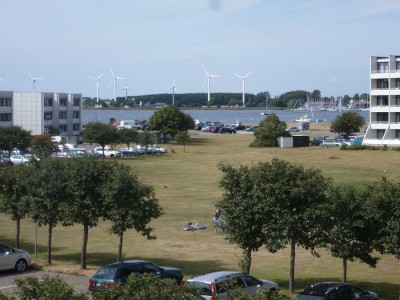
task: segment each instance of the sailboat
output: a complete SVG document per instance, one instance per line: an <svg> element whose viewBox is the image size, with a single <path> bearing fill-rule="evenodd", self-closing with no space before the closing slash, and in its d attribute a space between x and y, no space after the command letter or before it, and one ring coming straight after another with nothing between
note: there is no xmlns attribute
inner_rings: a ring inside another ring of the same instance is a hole
<svg viewBox="0 0 400 300"><path fill-rule="evenodd" d="M268 98L266 95L266 110L262 111L261 114L263 116L268 116L272 113L268 110Z"/></svg>

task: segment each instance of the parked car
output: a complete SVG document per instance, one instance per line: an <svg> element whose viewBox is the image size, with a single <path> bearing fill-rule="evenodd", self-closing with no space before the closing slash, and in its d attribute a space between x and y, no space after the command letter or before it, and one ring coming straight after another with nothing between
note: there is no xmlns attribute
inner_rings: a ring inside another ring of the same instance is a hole
<svg viewBox="0 0 400 300"><path fill-rule="evenodd" d="M285 130L288 132L299 132L299 129L296 127L290 127Z"/></svg>
<svg viewBox="0 0 400 300"><path fill-rule="evenodd" d="M311 285L303 289L298 295L296 299L301 300L345 300L349 299L353 300L377 300L378 298L377 294L369 291L365 291L358 287L354 285L348 283L334 282L319 282Z"/></svg>
<svg viewBox="0 0 400 300"><path fill-rule="evenodd" d="M339 144L341 145L339 146L349 146L351 145L351 141L347 139L337 138L334 140Z"/></svg>
<svg viewBox="0 0 400 300"><path fill-rule="evenodd" d="M26 251L19 249L13 248L3 244L0 244L0 270L10 270L14 269L18 272L24 272L31 264L31 260L30 256Z"/></svg>
<svg viewBox="0 0 400 300"><path fill-rule="evenodd" d="M89 290L93 292L101 288L109 288L113 287L116 283L125 283L129 275L133 273L143 274L144 273L151 273L156 275L164 279L170 279L176 281L177 284L181 284L183 278L183 274L181 270L177 268L171 267L160 267L151 262L147 261L139 260L130 260L126 261L120 262L104 265L90 278L89 283Z"/></svg>
<svg viewBox="0 0 400 300"><path fill-rule="evenodd" d="M96 152L109 158L117 157L121 156L121 152L120 151L116 151L114 150L110 147L104 147L104 152L102 147L97 147L93 150Z"/></svg>
<svg viewBox="0 0 400 300"><path fill-rule="evenodd" d="M329 137L323 136L318 136L316 137L312 140L310 142L310 146L321 146L322 142Z"/></svg>
<svg viewBox="0 0 400 300"><path fill-rule="evenodd" d="M247 128L247 126L246 126L241 123L233 123L235 124L231 124L231 128L232 127L236 130L246 130Z"/></svg>
<svg viewBox="0 0 400 300"><path fill-rule="evenodd" d="M267 280L257 278L248 274L232 271L218 271L216 272L207 273L188 279L185 283L185 287L191 288L199 290L203 298L208 300L215 299L228 299L227 286L237 286L241 288L244 294L249 295L255 295L258 289L268 289L274 291L279 291L279 287L277 283Z"/></svg>
<svg viewBox="0 0 400 300"><path fill-rule="evenodd" d="M341 145L341 144L337 142L333 139L325 139L324 141L323 139L321 146L326 148L329 147L340 147Z"/></svg>
<svg viewBox="0 0 400 300"><path fill-rule="evenodd" d="M250 126L252 127L248 127L246 130L246 131L253 132L259 127L257 126Z"/></svg>
<svg viewBox="0 0 400 300"><path fill-rule="evenodd" d="M135 155L137 155L135 149L133 148L122 148L118 150L120 151L122 156L127 156L131 157Z"/></svg>
<svg viewBox="0 0 400 300"><path fill-rule="evenodd" d="M236 129L235 129L231 127L223 127L220 129L220 133L222 134L227 133L234 134L236 133Z"/></svg>
<svg viewBox="0 0 400 300"><path fill-rule="evenodd" d="M11 164L16 165L24 165L29 163L30 162L29 158L28 158L23 155L19 154L20 155L12 155L10 158L10 160Z"/></svg>

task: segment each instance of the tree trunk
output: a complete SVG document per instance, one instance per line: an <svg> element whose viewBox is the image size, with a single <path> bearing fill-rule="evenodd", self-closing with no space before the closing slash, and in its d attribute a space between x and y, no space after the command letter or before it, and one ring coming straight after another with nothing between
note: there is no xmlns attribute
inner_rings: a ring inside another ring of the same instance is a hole
<svg viewBox="0 0 400 300"><path fill-rule="evenodd" d="M48 226L48 255L47 262L50 266L52 263L52 232L53 226L54 225L50 224Z"/></svg>
<svg viewBox="0 0 400 300"><path fill-rule="evenodd" d="M183 144L184 146L184 154L186 152L185 149L185 144Z"/></svg>
<svg viewBox="0 0 400 300"><path fill-rule="evenodd" d="M347 280L347 259L345 258L343 258L343 268L342 281L344 284Z"/></svg>
<svg viewBox="0 0 400 300"><path fill-rule="evenodd" d="M122 256L123 240L123 231L119 236L119 240L118 255L118 262L121 262L122 260Z"/></svg>
<svg viewBox="0 0 400 300"><path fill-rule="evenodd" d="M290 270L289 289L292 294L293 293L295 292L294 281L295 260L295 243L294 239L291 239L290 244L291 249L290 250Z"/></svg>
<svg viewBox="0 0 400 300"><path fill-rule="evenodd" d="M82 245L81 258L81 269L86 269L86 252L87 248L88 236L89 226L85 224L84 227L83 241Z"/></svg>
<svg viewBox="0 0 400 300"><path fill-rule="evenodd" d="M20 219L19 217L16 221L16 248L19 248L20 242L19 244L20 240Z"/></svg>
<svg viewBox="0 0 400 300"><path fill-rule="evenodd" d="M249 274L250 272L251 265L252 259L251 254L252 256L252 250L249 248L245 250L246 267L246 273Z"/></svg>

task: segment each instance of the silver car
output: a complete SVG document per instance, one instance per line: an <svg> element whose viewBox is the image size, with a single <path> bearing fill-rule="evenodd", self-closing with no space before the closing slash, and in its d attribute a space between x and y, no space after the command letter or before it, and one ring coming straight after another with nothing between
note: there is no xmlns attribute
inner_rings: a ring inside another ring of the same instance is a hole
<svg viewBox="0 0 400 300"><path fill-rule="evenodd" d="M26 251L18 249L13 248L3 244L0 244L0 270L9 270L14 269L19 272L24 272L31 264L31 260L30 256Z"/></svg>
<svg viewBox="0 0 400 300"><path fill-rule="evenodd" d="M259 289L267 289L278 292L279 288L278 284L272 281L262 279L258 279L255 277L245 273L230 271L218 271L216 272L208 273L193 277L187 280L185 284L185 287L199 290L203 298L208 300L215 299L228 299L229 295L228 294L227 287L231 287L233 286L241 288L244 294L249 295L255 295Z"/></svg>

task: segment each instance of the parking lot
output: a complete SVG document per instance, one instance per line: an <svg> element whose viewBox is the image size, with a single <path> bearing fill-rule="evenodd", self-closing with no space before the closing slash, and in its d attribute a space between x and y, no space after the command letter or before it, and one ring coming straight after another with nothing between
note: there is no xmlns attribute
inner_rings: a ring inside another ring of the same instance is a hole
<svg viewBox="0 0 400 300"><path fill-rule="evenodd" d="M74 287L75 291L80 293L84 293L88 291L88 277L80 275L60 274L52 272L31 269L26 272L22 273L17 273L14 271L0 271L0 291L6 295L10 295L15 292L16 288L15 280L23 278L30 276L31 277L41 278L45 275L52 276L59 276L68 284L73 287Z"/></svg>

